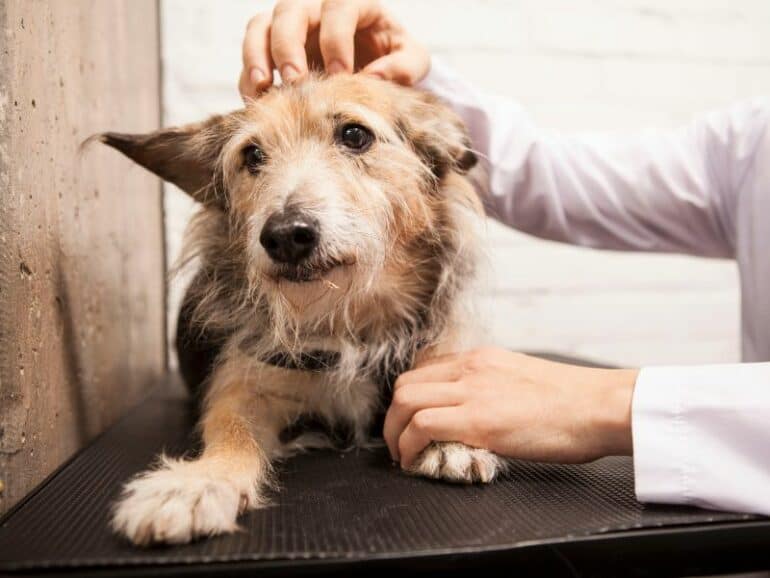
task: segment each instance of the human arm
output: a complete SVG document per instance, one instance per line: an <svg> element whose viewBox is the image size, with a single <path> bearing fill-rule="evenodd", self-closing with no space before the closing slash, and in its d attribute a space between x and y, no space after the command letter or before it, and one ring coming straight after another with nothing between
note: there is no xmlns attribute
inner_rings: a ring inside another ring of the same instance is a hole
<svg viewBox="0 0 770 578"><path fill-rule="evenodd" d="M439 59L434 59L429 74L417 85L444 99L465 122L488 178L483 191L490 215L517 229L543 238L605 249L678 252L715 257L734 257L735 211L743 177L753 163L770 116L770 107L765 100L748 101L704 116L679 129L642 131L630 134L592 133L567 134L540 128L516 101L479 91Z"/></svg>

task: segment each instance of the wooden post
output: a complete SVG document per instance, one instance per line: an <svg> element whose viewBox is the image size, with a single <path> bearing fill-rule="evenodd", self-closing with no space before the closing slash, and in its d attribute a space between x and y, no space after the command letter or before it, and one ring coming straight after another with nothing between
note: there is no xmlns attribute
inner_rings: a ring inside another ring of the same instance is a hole
<svg viewBox="0 0 770 578"><path fill-rule="evenodd" d="M70 0L64 1L0 0L0 222L0 512L7 510L53 470L140 399L165 370L164 323L164 259L160 182L107 148L96 145L79 154L80 143L91 134L105 130L146 131L159 127L159 35L158 8L155 0Z"/></svg>

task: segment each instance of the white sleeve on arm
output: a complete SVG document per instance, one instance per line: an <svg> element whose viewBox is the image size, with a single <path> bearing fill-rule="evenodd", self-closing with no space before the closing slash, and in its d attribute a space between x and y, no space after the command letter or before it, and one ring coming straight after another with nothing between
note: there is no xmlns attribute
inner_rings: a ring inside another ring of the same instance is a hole
<svg viewBox="0 0 770 578"><path fill-rule="evenodd" d="M707 508L757 513L770 515L770 363L688 367L651 367L643 369L638 377L634 393L632 420L636 498L643 502L657 502L695 505Z"/></svg>
<svg viewBox="0 0 770 578"><path fill-rule="evenodd" d="M474 146L488 175L488 213L511 227L543 238L606 249L679 252L716 257L734 256L734 194L744 167L751 163L768 117L768 107L761 101L744 103L726 111L713 113L685 128L671 131L647 131L635 135L589 134L565 135L536 128L518 104L508 99L479 92L438 59L434 59L429 75L417 86L432 92L449 104L468 126Z"/></svg>

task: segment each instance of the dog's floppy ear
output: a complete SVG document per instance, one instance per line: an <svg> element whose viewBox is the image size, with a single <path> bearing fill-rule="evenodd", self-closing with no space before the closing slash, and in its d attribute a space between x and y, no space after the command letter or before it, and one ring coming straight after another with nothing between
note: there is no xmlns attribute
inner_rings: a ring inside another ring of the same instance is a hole
<svg viewBox="0 0 770 578"><path fill-rule="evenodd" d="M471 144L467 129L459 117L436 97L430 93L415 91L416 96L410 108L399 123L405 138L412 143L418 153L429 166L438 178L443 178L448 171L466 173L477 163L477 157L471 149Z"/></svg>
<svg viewBox="0 0 770 578"><path fill-rule="evenodd" d="M216 115L203 122L173 128L163 129L147 134L127 134L110 132L96 135L99 140L116 149L163 179L176 185L196 200L209 206L224 208L226 201L219 174L218 158L231 133L227 126L227 117Z"/></svg>

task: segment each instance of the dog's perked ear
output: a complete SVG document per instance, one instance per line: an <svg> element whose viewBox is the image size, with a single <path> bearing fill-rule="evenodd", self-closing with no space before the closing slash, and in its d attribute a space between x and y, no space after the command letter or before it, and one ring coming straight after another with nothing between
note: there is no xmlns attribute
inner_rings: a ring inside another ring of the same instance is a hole
<svg viewBox="0 0 770 578"><path fill-rule="evenodd" d="M416 97L406 114L398 123L402 133L432 170L438 178L443 178L449 170L465 174L477 164L477 157L471 148L471 144L467 129L459 117L436 97L429 93L416 91Z"/></svg>
<svg viewBox="0 0 770 578"><path fill-rule="evenodd" d="M163 179L176 185L196 200L208 206L214 206L222 208L226 207L226 195L222 185L221 171L218 166L218 159L223 148L233 132L228 128L227 116L216 115L203 122L160 130L146 134L103 133L94 137L119 151Z"/></svg>

